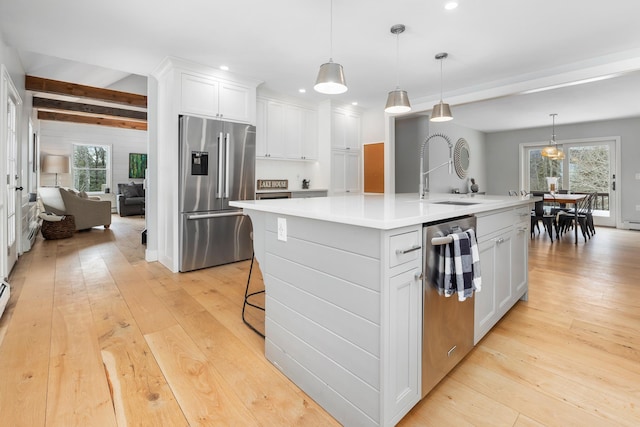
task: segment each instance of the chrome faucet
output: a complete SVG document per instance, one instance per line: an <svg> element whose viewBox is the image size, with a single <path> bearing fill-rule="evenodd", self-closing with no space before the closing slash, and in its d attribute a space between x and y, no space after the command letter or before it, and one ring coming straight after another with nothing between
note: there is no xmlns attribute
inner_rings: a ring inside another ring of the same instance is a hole
<svg viewBox="0 0 640 427"><path fill-rule="evenodd" d="M446 165L449 165L449 174L452 174L453 158L452 153L453 145L450 140L446 135L439 133L435 133L435 134L428 136L422 144L420 150L420 176L419 189L420 199L424 199L425 194L429 192L429 174L434 171ZM437 137L443 138L447 142L449 149L449 157L448 161L433 168L425 172L424 171L424 150L431 139Z"/></svg>

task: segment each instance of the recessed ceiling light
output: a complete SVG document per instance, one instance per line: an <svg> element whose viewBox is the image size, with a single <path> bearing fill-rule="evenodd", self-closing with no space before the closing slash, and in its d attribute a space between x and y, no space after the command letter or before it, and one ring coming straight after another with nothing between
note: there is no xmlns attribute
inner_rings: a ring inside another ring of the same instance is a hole
<svg viewBox="0 0 640 427"><path fill-rule="evenodd" d="M357 103L359 102L355 101L351 103L353 104L352 105L356 106L359 104Z"/></svg>
<svg viewBox="0 0 640 427"><path fill-rule="evenodd" d="M228 71L229 69L229 67L225 65L221 65L219 68L224 71Z"/></svg>
<svg viewBox="0 0 640 427"><path fill-rule="evenodd" d="M458 7L458 2L456 1L449 1L447 2L446 2L444 7L445 7L446 10L452 10Z"/></svg>
<svg viewBox="0 0 640 427"><path fill-rule="evenodd" d="M302 88L300 90L299 88L299 93L306 93L306 89Z"/></svg>

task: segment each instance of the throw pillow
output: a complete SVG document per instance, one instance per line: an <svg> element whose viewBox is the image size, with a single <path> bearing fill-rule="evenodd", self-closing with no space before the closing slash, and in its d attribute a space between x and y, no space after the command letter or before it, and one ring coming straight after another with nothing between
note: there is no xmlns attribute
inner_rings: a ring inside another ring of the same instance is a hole
<svg viewBox="0 0 640 427"><path fill-rule="evenodd" d="M125 185L123 189L123 193L126 198L134 197L138 197L138 192L134 185Z"/></svg>

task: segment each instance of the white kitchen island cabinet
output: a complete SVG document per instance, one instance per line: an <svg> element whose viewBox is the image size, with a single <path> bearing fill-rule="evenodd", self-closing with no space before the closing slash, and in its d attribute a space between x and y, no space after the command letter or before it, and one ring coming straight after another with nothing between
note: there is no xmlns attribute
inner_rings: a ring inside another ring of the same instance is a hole
<svg viewBox="0 0 640 427"><path fill-rule="evenodd" d="M427 222L530 204L530 199L478 196L473 205L441 205L433 201L459 196L432 194L430 200L422 201L415 195L355 195L334 197L231 202L233 206L240 207L252 218L255 254L263 274L266 289L265 356L288 377L340 422L349 426L393 426L421 399L422 304L422 225Z"/></svg>

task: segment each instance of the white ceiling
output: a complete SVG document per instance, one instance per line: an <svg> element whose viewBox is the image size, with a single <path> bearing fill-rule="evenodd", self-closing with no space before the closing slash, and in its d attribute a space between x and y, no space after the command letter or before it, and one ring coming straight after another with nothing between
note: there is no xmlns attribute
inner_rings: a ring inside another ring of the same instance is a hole
<svg viewBox="0 0 640 427"><path fill-rule="evenodd" d="M387 92L396 88L396 37L388 31L393 24L403 23L408 29L399 36L400 86L407 91L415 108L427 111L440 95L440 65L433 57L440 51L450 53L444 64L444 101L451 103L456 123L484 131L493 131L550 125L549 113L558 113L557 124L635 116L640 116L640 47L640 0L459 0L460 6L451 12L444 9L445 0L333 0L333 59L344 66L349 92L332 96L342 103L357 101L362 108L383 109ZM327 98L312 90L319 65L329 59L330 0L205 0L160 1L148 0L98 2L70 0L0 0L0 28L5 43L18 51L28 74L102 87L129 79L129 74L147 75L167 56L175 56L211 66L228 65L231 72L261 80L267 90L316 102ZM616 78L524 95L523 91L606 75L617 73ZM308 91L303 96L297 92L301 87Z"/></svg>

